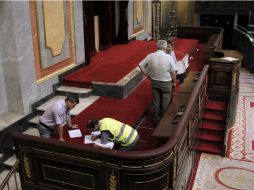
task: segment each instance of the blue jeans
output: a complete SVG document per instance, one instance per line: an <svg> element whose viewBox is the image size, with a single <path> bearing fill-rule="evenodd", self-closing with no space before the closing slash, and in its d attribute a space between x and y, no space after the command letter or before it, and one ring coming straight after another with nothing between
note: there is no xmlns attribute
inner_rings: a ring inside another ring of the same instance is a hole
<svg viewBox="0 0 254 190"><path fill-rule="evenodd" d="M39 134L40 132L40 137L47 138L49 138L55 134L55 130L51 130L47 128L40 124L38 124Z"/></svg>

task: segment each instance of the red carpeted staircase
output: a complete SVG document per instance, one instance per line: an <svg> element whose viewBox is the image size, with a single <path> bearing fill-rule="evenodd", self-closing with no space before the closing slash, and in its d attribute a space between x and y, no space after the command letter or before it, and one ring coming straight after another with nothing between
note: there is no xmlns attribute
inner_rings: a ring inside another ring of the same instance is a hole
<svg viewBox="0 0 254 190"><path fill-rule="evenodd" d="M204 112L202 116L202 119L199 125L199 128L197 133L194 137L196 141L193 147L194 150L208 153L221 155L223 154L224 132L225 130L226 112L227 105L226 102L207 100Z"/></svg>

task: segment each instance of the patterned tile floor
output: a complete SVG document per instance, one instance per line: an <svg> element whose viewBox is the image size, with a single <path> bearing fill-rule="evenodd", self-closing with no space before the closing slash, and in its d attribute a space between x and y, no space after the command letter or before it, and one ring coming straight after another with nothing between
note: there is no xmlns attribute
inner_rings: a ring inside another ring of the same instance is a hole
<svg viewBox="0 0 254 190"><path fill-rule="evenodd" d="M254 74L242 69L240 72L239 97L238 101L236 121L234 125L229 129L228 134L228 141L227 145L226 157L216 156L218 155L202 154L201 156L198 167L192 190L254 190Z"/></svg>

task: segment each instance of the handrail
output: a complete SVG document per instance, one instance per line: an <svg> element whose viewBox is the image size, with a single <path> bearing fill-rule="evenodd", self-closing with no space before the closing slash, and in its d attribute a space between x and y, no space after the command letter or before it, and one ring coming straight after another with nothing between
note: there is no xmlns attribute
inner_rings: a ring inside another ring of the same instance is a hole
<svg viewBox="0 0 254 190"><path fill-rule="evenodd" d="M221 42L222 44L222 41L221 41L223 37L223 35L224 29L220 30L220 31L213 45L215 46L213 47L218 47Z"/></svg>
<svg viewBox="0 0 254 190"><path fill-rule="evenodd" d="M209 67L209 65L205 65L203 69L199 79L193 90L193 93L192 93L187 105L186 109L183 116L182 117L179 122L179 124L175 132L175 136L176 136L178 140L181 135L183 130L183 129L186 125L186 123L191 115L191 108L192 110L195 102L196 104L196 101L195 101L199 96L198 97L202 85L204 81L205 83L205 78L207 74Z"/></svg>
<svg viewBox="0 0 254 190"><path fill-rule="evenodd" d="M247 30L241 26L236 24L234 26L234 30L235 29L241 32L245 35L247 36L245 37L248 37L254 47L254 38L252 34Z"/></svg>
<svg viewBox="0 0 254 190"><path fill-rule="evenodd" d="M0 190L2 190L6 187L5 186L9 184L9 181L12 175L14 174L16 186L16 189L18 189L17 181L16 178L15 173L19 165L20 161L18 158L17 160L12 168L5 178L0 186Z"/></svg>
<svg viewBox="0 0 254 190"><path fill-rule="evenodd" d="M253 37L251 33L246 29L240 25L236 24L233 26L240 29L244 32L247 33Z"/></svg>
<svg viewBox="0 0 254 190"><path fill-rule="evenodd" d="M229 99L227 106L226 120L225 127L224 136L223 151L223 156L225 156L227 147L228 137L229 131L228 133L229 125L229 118L230 120L229 115L229 111L228 111L230 108L230 101ZM231 90L229 98L230 97L231 97L232 92Z"/></svg>

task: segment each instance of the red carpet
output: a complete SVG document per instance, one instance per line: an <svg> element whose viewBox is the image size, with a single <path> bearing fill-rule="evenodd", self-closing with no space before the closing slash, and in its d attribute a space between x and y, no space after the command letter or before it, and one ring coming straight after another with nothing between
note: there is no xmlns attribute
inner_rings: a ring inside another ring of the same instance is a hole
<svg viewBox="0 0 254 190"><path fill-rule="evenodd" d="M118 45L114 46L108 50L100 52L93 57L92 58L91 64L65 77L64 82L67 85L83 87L89 87L92 81L111 83L115 83L121 79L137 66L142 59L148 54L156 50L155 42L151 41L133 41L126 45ZM90 134L90 130L86 129L86 124L89 119L94 117L100 119L106 117L111 117L128 124L132 126L136 125L143 115L146 109L151 105L152 97L151 85L150 80L147 79L139 85L126 99L117 99L103 96L72 120L74 124L78 124L81 130L82 134ZM153 130L155 127L152 121L152 113L148 113L138 130L140 135L140 141L135 150L146 150L155 148L161 145L162 142L152 137ZM178 51L178 59L181 53L185 54L190 53L197 44L197 40L177 39L175 43L175 50ZM190 69L192 64L196 64L195 68L199 68L203 67L201 51L197 52L192 55L196 58L190 62ZM66 128L64 131L64 138L71 142L83 144L83 138L70 139Z"/></svg>
<svg viewBox="0 0 254 190"><path fill-rule="evenodd" d="M211 121L202 121L200 124L199 128L204 130L215 131L224 132L224 124L223 122Z"/></svg>
<svg viewBox="0 0 254 190"><path fill-rule="evenodd" d="M114 83L118 82L120 80L136 67L143 58L150 53L156 51L156 43L153 41L140 41L136 40L124 45L116 45L109 49L98 53L93 57L92 57L90 65L87 66L65 77L63 81L65 85L72 86L80 87L84 87L88 88L91 87L91 82L93 81L97 82ZM176 56L178 60L183 58L186 54L192 52L198 44L198 41L193 39L175 39L175 50Z"/></svg>
<svg viewBox="0 0 254 190"><path fill-rule="evenodd" d="M216 101L206 100L206 105L205 110L202 116L202 121L199 126L198 132L194 137L196 140L196 142L192 148L198 152L202 152L222 155L223 153L224 136L225 124L226 106L226 102L222 102Z"/></svg>
<svg viewBox="0 0 254 190"><path fill-rule="evenodd" d="M199 133L194 137L197 139L203 140L204 141L217 142L222 143L223 141L223 136L220 136L216 134L200 133Z"/></svg>
<svg viewBox="0 0 254 190"><path fill-rule="evenodd" d="M179 60L183 59L183 57L187 54L185 53L189 53L189 54L196 49L196 48L198 44L198 40L192 39L178 39L178 38L174 40L174 47L177 60Z"/></svg>
<svg viewBox="0 0 254 190"><path fill-rule="evenodd" d="M102 97L82 112L75 118L71 121L75 124L78 124L83 134L90 134L90 130L86 129L86 124L89 119L94 117L98 119L101 119L105 117L110 117L116 119L120 121L128 124L132 126L136 124L140 119L144 113L144 112L148 107L151 103L152 99L151 82L147 79L139 85L126 99L118 99L107 97ZM66 129L63 136L71 142L83 143L83 139L79 138L73 139L69 139L69 137Z"/></svg>
<svg viewBox="0 0 254 190"><path fill-rule="evenodd" d="M189 65L188 71L201 71L206 63L204 63L205 59L204 53L204 49L205 45L199 44L197 46L197 50L193 52L193 53L190 58L189 63L190 67Z"/></svg>
<svg viewBox="0 0 254 190"><path fill-rule="evenodd" d="M225 121L225 114L223 113L221 113L213 111L206 110L204 114L202 116L203 119L211 120L220 121Z"/></svg>
<svg viewBox="0 0 254 190"><path fill-rule="evenodd" d="M87 66L71 74L64 78L64 84L71 86L86 87L90 87L92 81L99 82L112 83L116 83L133 70L146 55L156 50L156 45L154 41L140 41L136 40L138 41L133 41L128 44L122 45L116 45L109 49L98 53L93 57L92 57L90 65Z"/></svg>
<svg viewBox="0 0 254 190"><path fill-rule="evenodd" d="M226 102L222 102L209 100L206 102L206 109L221 111L226 111Z"/></svg>
<svg viewBox="0 0 254 190"><path fill-rule="evenodd" d="M219 148L219 146L215 144L200 143L197 145L193 146L194 151L195 150L198 150L200 152L209 153L211 154L222 155L222 150L220 146Z"/></svg>

